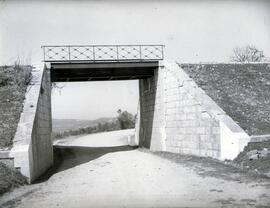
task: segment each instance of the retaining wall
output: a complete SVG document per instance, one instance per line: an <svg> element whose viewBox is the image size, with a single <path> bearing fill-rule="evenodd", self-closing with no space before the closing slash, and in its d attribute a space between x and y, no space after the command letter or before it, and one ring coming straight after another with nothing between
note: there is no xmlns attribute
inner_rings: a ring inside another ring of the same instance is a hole
<svg viewBox="0 0 270 208"><path fill-rule="evenodd" d="M43 67L45 66L36 64L32 71L32 79L26 93L23 110L21 114L16 133L13 142L13 147L10 152L10 157L14 157L14 166L21 168L21 173L28 178L29 182L33 181L43 173L53 164L53 151L51 137L52 122L51 121L51 90L50 71Z"/></svg>
<svg viewBox="0 0 270 208"><path fill-rule="evenodd" d="M196 84L175 62L165 62L160 62L160 66L155 72L154 77L140 81L140 115L141 119L140 132L140 145L149 148L154 151L165 151L177 153L192 154L202 156L207 156L219 159L234 159L238 154L250 140L250 138L220 107L200 88Z"/></svg>

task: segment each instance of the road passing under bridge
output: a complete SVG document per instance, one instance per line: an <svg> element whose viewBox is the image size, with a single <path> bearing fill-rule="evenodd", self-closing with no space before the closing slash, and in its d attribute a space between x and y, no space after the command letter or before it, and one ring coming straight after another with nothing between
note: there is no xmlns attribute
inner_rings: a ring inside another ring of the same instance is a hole
<svg viewBox="0 0 270 208"><path fill-rule="evenodd" d="M10 200L3 202L2 207L17 207L26 208L37 207L41 208L50 207L73 207L146 207L265 207L270 207L270 193L269 195L270 183L268 179L256 179L234 169L217 163L209 162L205 159L203 163L197 162L192 162L192 158L183 159L179 162L163 158L157 154L154 154L142 149L135 149L127 146L128 142L127 138L132 134L132 130L121 132L116 132L104 133L68 139L58 142L57 147L61 146L65 153L65 160L70 162L73 161L73 165L60 170L44 182L21 188L3 197ZM86 152L83 148L91 151Z"/></svg>

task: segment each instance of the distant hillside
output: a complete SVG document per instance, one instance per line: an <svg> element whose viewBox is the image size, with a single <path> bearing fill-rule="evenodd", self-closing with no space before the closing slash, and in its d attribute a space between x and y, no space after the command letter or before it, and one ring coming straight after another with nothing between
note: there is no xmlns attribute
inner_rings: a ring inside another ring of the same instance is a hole
<svg viewBox="0 0 270 208"><path fill-rule="evenodd" d="M213 64L207 63L209 64L179 64L195 81L216 103L250 135L270 134L270 77L270 63L243 63Z"/></svg>
<svg viewBox="0 0 270 208"><path fill-rule="evenodd" d="M88 120L70 119L53 119L52 122L53 128L53 132L61 132L69 130L76 130L80 128L96 126L99 123L104 124L102 123L108 122L112 122L116 120L116 118L110 118L105 117L94 120Z"/></svg>

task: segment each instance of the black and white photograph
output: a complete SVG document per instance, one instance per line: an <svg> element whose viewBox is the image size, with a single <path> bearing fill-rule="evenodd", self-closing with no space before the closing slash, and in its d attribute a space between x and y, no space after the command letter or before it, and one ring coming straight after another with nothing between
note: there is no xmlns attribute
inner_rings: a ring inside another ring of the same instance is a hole
<svg viewBox="0 0 270 208"><path fill-rule="evenodd" d="M266 0L0 0L0 208L270 208L270 1Z"/></svg>

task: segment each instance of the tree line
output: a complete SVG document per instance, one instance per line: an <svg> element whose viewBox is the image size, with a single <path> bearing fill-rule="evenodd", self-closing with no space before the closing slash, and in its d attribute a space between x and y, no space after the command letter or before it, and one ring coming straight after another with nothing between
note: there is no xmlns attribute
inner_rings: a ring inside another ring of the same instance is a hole
<svg viewBox="0 0 270 208"><path fill-rule="evenodd" d="M126 111L122 111L120 108L117 112L118 114L115 121L106 122L102 123L98 123L97 125L93 126L80 128L75 130L69 130L61 132L53 132L52 134L52 138L55 139L65 138L65 137L78 135L95 133L113 131L118 130L135 128L135 122L136 116Z"/></svg>

